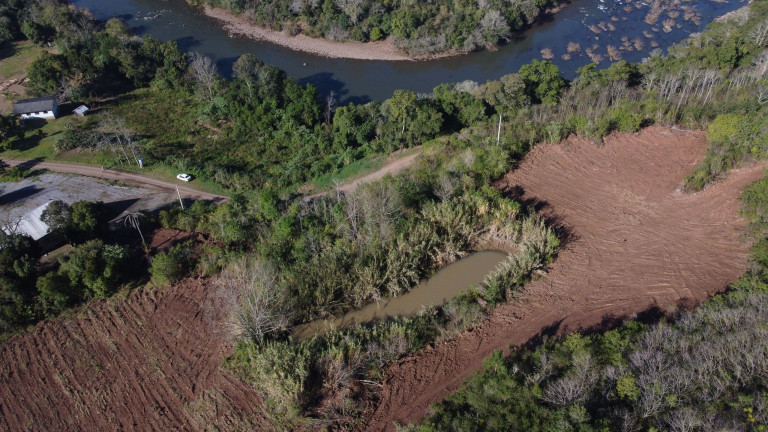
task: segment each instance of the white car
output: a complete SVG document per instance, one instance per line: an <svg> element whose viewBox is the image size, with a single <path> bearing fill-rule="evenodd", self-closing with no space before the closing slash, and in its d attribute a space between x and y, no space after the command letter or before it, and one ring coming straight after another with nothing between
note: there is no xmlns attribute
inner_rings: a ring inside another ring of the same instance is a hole
<svg viewBox="0 0 768 432"><path fill-rule="evenodd" d="M188 174L183 173L177 175L177 179L184 181L184 182L188 182L192 180L192 176Z"/></svg>

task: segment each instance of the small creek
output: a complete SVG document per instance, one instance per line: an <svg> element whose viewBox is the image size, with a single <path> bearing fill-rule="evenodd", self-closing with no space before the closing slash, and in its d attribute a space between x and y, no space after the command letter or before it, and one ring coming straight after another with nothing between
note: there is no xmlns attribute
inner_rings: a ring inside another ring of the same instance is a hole
<svg viewBox="0 0 768 432"><path fill-rule="evenodd" d="M339 328L358 323L363 323L398 316L410 316L415 314L424 306L432 305L439 306L443 305L462 291L478 284L502 262L508 257L506 253L495 251L485 251L472 254L443 268L428 280L419 285L403 295L387 299L379 303L374 303L332 320L319 320L297 327L292 336L298 339L305 339L333 328Z"/></svg>

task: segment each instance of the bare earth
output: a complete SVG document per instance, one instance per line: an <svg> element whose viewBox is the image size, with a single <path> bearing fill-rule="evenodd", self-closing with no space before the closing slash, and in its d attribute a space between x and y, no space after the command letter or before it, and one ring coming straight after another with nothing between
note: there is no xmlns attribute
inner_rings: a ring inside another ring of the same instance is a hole
<svg viewBox="0 0 768 432"><path fill-rule="evenodd" d="M738 217L739 195L744 186L762 176L762 165L732 172L728 179L698 194L686 195L675 189L704 153L705 133L652 128L637 135L615 135L602 147L574 138L561 145L540 144L497 187L541 206L544 212L570 230L571 238L545 277L529 285L514 302L498 307L487 321L462 335L406 358L389 368L378 405L372 409L365 426L372 431L393 430L393 421L405 423L421 419L430 403L440 401L476 370L493 350L528 341L545 330L561 332L594 325L607 316L630 316L655 305L664 308L686 301L700 301L735 280L746 268L746 244L738 232L744 222ZM90 302L77 317L41 322L31 333L14 336L0 347L0 430L253 430L266 428L259 410L260 401L255 390L221 368L221 359L233 352L225 323L228 306L216 286L208 280L188 279L172 287L136 289L124 298Z"/></svg>
<svg viewBox="0 0 768 432"><path fill-rule="evenodd" d="M198 199L209 200L219 204L228 201L228 197L200 191L184 185L180 180L178 184L166 182L145 176L115 169L103 169L99 167L66 163L54 162L32 162L7 159L2 159L11 166L15 166L21 164L25 164L28 169L44 169L55 172L75 174L105 179L118 180L125 183L159 190L175 192L177 186L180 193L183 197Z"/></svg>
<svg viewBox="0 0 768 432"><path fill-rule="evenodd" d="M253 388L221 368L221 359L231 352L230 338L221 323L227 310L215 289L203 280L188 279L172 287L136 290L123 299L91 302L80 316L72 319L48 320L38 325L34 332L14 337L0 347L0 430L18 431L73 430L89 431L180 430L191 431L214 430L251 430L265 423L259 412L260 399Z"/></svg>
<svg viewBox="0 0 768 432"><path fill-rule="evenodd" d="M395 175L404 169L412 165L421 154L419 147L413 147L414 153L408 155L403 157L397 157L396 152L389 156L397 158L392 160L376 171L340 185L334 189L346 193L354 191L358 187L363 184L378 180L388 175ZM307 201L326 195L327 192L321 192L304 197Z"/></svg>
<svg viewBox="0 0 768 432"><path fill-rule="evenodd" d="M403 53L390 43L386 41L381 41L364 43L360 42L336 42L324 39L313 38L302 34L291 36L280 31L270 30L253 24L243 17L234 14L224 9L212 7L207 4L203 10L206 15L224 22L224 28L231 34L243 35L258 40L262 40L295 50L332 58L341 58L367 60L402 61L420 60L422 57L411 57ZM446 54L438 56L431 55L422 59L454 55L456 54Z"/></svg>
<svg viewBox="0 0 768 432"><path fill-rule="evenodd" d="M665 129L654 127L635 135L613 135L602 147L576 137L558 145L544 144L536 146L516 170L508 174L496 187L540 207L546 215L568 228L572 237L553 264L548 275L527 286L516 301L498 307L484 323L456 338L405 358L389 368L379 402L368 419L367 431L394 430L393 422L406 423L419 420L426 414L429 404L440 401L458 387L462 381L480 368L483 360L494 350L524 343L543 332L561 332L598 325L604 318L631 316L655 306L665 309L678 305L698 302L719 291L738 278L746 269L748 246L738 230L744 226L738 215L740 193L746 185L762 177L764 164L731 172L727 179L697 194L685 194L676 189L682 179L703 156L706 145L705 133Z"/></svg>

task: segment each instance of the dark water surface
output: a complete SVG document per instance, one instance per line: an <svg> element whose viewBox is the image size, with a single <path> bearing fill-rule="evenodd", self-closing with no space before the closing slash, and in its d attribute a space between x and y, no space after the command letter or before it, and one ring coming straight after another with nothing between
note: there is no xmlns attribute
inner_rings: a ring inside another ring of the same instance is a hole
<svg viewBox="0 0 768 432"><path fill-rule="evenodd" d="M622 59L637 62L648 56L654 45L664 49L698 31L715 18L746 4L741 0L699 0L677 1L667 10L673 17L663 12L655 24L647 24L645 20L653 2L633 0L575 0L545 22L517 35L507 44L492 52L486 51L432 61L404 62L372 61L324 58L240 36L231 37L216 20L207 17L191 8L184 0L71 0L78 7L90 9L97 19L122 18L141 35L148 34L159 40L176 40L182 49L197 52L215 59L222 73L229 77L233 62L244 53L253 53L264 62L281 68L300 83L312 83L323 93L334 91L343 103L386 99L397 89L407 89L417 92L427 92L440 83L470 80L483 83L517 71L520 66L542 56L541 50L550 49L554 56L552 60L566 77L573 78L577 68L591 62L585 50L597 44L593 52L604 57L601 65L608 65L607 46L612 45L618 49ZM577 42L581 48L581 53L572 53L570 60L565 60L568 42ZM636 41L642 41L640 50L636 49ZM669 19L666 31L662 23ZM672 4L674 0L660 0Z"/></svg>

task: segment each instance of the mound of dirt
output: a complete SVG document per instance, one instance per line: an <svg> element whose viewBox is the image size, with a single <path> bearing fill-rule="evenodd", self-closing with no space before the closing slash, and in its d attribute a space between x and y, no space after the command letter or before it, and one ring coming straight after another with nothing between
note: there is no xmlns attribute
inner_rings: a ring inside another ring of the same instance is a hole
<svg viewBox="0 0 768 432"><path fill-rule="evenodd" d="M546 276L528 285L514 302L498 307L484 323L458 337L406 358L389 368L379 401L368 419L367 431L394 430L393 422L406 424L424 417L430 403L438 402L457 388L462 381L481 367L482 360L495 350L525 343L542 334L554 334L597 325L657 308L663 311L681 304L690 306L725 288L746 270L748 245L738 230L744 225L738 214L740 193L746 185L762 177L763 165L732 171L727 179L696 194L687 194L678 190L682 180L703 156L707 145L705 133L666 129L654 127L635 135L615 134L600 145L574 137L561 144L537 145L516 169L496 185L499 189L537 208L567 231L569 239Z"/></svg>
<svg viewBox="0 0 768 432"><path fill-rule="evenodd" d="M259 411L260 400L253 388L221 368L221 359L231 353L230 336L222 324L227 302L209 282L189 279L170 287L136 290L123 299L90 302L85 311L75 318L44 321L31 333L13 337L0 348L0 430L80 430L84 431L133 430L263 430L265 423Z"/></svg>

